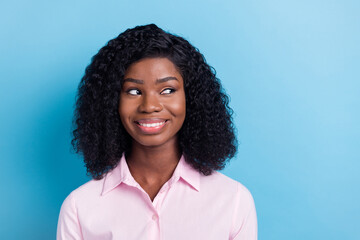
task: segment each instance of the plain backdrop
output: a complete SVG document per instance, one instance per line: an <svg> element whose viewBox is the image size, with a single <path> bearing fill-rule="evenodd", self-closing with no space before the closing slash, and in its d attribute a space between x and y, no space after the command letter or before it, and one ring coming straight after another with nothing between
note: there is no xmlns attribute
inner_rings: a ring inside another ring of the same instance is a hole
<svg viewBox="0 0 360 240"><path fill-rule="evenodd" d="M278 240L283 239L360 239L360 192L359 188L360 152L360 2L356 0L271 0L238 1L234 0L174 1L157 0L147 1L121 0L33 1L3 1L0 5L0 231L0 239L55 239L57 221L61 203L70 192L89 180L81 158L70 151L72 115L77 86L91 58L108 41L127 29L139 25L154 23L165 30L186 38L204 54L209 64L215 68L226 92L230 95L239 142L238 153L222 172L244 184L253 194L257 209L260 239Z"/></svg>

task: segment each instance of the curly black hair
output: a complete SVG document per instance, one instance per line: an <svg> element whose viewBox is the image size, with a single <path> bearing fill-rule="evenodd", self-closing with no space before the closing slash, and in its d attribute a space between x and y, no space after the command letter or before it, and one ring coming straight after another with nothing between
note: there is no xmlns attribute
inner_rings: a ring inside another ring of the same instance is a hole
<svg viewBox="0 0 360 240"><path fill-rule="evenodd" d="M165 32L154 24L150 24L129 29L107 43L93 58L79 84L74 116L74 126L72 144L75 151L83 154L85 165L87 169L87 173L95 179L101 179L107 172L116 167L123 153L128 154L131 149L131 137L126 131L121 122L118 110L120 92L125 71L133 63L144 58L165 57L174 63L184 80L184 84L186 103L186 116L182 127L178 133L179 146L187 162L204 175L210 175L213 170L223 169L227 161L236 154L237 142L235 135L235 128L232 121L232 110L229 106L229 98L224 92L213 68L207 64L203 55L185 39L176 35Z"/></svg>

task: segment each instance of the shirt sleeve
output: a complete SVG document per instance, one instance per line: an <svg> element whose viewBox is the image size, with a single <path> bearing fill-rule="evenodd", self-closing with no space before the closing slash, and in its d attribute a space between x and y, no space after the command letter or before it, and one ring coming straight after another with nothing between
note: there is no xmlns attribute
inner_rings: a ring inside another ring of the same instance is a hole
<svg viewBox="0 0 360 240"><path fill-rule="evenodd" d="M236 199L237 206L235 208L233 219L233 226L232 231L230 235L230 240L257 240L257 219L255 206L253 198L250 192L243 186L239 184Z"/></svg>
<svg viewBox="0 0 360 240"><path fill-rule="evenodd" d="M61 207L61 208L58 221L57 230L57 235L56 239L59 240L81 240L83 239L81 231L81 228L78 219L77 212L74 199L73 194L70 194L64 201Z"/></svg>

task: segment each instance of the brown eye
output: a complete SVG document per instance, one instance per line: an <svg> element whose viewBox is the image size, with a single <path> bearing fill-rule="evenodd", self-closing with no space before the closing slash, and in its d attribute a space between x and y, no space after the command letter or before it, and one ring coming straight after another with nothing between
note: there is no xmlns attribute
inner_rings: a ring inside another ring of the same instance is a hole
<svg viewBox="0 0 360 240"><path fill-rule="evenodd" d="M176 91L174 90L176 89L171 88L167 88L165 89L160 93L163 94L170 94Z"/></svg>
<svg viewBox="0 0 360 240"><path fill-rule="evenodd" d="M139 95L142 93L137 89L131 89L127 91L128 94L133 95Z"/></svg>

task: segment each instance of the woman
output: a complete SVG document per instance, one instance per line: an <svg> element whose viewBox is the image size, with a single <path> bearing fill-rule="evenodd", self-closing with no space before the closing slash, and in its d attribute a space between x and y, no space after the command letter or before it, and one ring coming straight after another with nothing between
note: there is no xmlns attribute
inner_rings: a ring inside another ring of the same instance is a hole
<svg viewBox="0 0 360 240"><path fill-rule="evenodd" d="M93 179L72 192L65 200L61 208L58 225L57 239L158 239L173 240L182 239L238 239L257 239L257 227L255 207L251 194L244 186L216 171L223 168L227 159L233 157L236 151L236 142L227 95L222 92L220 83L200 52L183 38L167 33L152 24L127 30L111 41L94 56L80 84L76 106L74 138L72 142L75 149L83 154L87 170Z"/></svg>

